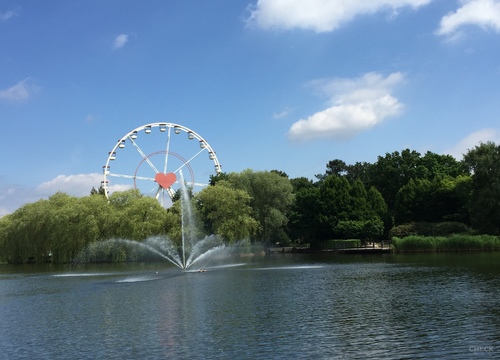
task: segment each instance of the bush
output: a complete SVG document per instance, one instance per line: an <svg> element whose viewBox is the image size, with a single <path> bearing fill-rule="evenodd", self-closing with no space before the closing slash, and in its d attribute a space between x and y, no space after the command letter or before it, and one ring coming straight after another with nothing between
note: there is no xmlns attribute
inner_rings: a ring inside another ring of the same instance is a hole
<svg viewBox="0 0 500 360"><path fill-rule="evenodd" d="M395 226L390 232L390 237L397 237L401 238L414 235L427 236L447 236L455 234L470 234L471 230L463 223L459 222L448 221L448 222L431 223L429 222L417 222Z"/></svg>

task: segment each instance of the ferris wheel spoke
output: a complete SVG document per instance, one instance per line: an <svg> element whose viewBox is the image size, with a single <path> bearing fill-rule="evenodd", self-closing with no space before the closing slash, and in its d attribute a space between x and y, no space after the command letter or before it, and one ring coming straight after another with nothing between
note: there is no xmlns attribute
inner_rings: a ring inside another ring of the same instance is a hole
<svg viewBox="0 0 500 360"><path fill-rule="evenodd" d="M145 193L149 194L149 196L153 197L152 193L153 194L154 194L158 193L158 189L157 191L158 186L156 184L154 187L150 188L150 190ZM144 190L146 190L145 188Z"/></svg>
<svg viewBox="0 0 500 360"><path fill-rule="evenodd" d="M155 199L159 200L160 195L162 191L161 192L162 188L161 186L158 186L157 189L155 196Z"/></svg>
<svg viewBox="0 0 500 360"><path fill-rule="evenodd" d="M149 181L155 181L155 178L139 176L122 174L109 173L107 176L120 178L131 179Z"/></svg>
<svg viewBox="0 0 500 360"><path fill-rule="evenodd" d="M163 207L165 199L164 193L164 189L160 186L158 186L155 196L155 198Z"/></svg>
<svg viewBox="0 0 500 360"><path fill-rule="evenodd" d="M180 170L186 166L194 159L204 151L206 150L204 148L200 150L194 155L189 159L187 161L183 162L183 164L174 171L174 173L178 173Z"/></svg>
<svg viewBox="0 0 500 360"><path fill-rule="evenodd" d="M155 166L142 150L137 144L131 136L129 136L129 140L131 141L133 145L139 153L143 158L150 166L155 172L155 173L159 173L158 169Z"/></svg>
<svg viewBox="0 0 500 360"><path fill-rule="evenodd" d="M171 127L168 128L167 141L165 155L165 159L163 172L165 175L167 171L168 157L170 147L171 137Z"/></svg>
<svg viewBox="0 0 500 360"><path fill-rule="evenodd" d="M193 183L193 186L204 187L206 187L210 184L202 183Z"/></svg>
<svg viewBox="0 0 500 360"><path fill-rule="evenodd" d="M201 183L189 182L189 185L200 187L205 187L209 185L210 184L205 183ZM178 181L176 181L175 184L180 184L183 182L180 180Z"/></svg>

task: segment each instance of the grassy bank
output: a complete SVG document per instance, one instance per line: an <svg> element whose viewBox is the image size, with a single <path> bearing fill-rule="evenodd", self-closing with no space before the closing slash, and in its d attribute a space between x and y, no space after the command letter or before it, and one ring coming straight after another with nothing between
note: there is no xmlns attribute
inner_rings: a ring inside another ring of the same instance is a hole
<svg viewBox="0 0 500 360"><path fill-rule="evenodd" d="M443 252L466 251L500 251L500 237L487 235L454 235L446 237L442 236L435 237L431 236L417 236L416 235L402 238L394 237L392 240L392 245L395 252Z"/></svg>

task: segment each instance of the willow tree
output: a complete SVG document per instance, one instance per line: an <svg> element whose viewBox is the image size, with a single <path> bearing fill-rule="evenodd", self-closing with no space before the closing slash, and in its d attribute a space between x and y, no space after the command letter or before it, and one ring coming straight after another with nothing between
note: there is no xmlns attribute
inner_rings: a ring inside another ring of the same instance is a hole
<svg viewBox="0 0 500 360"><path fill-rule="evenodd" d="M221 180L214 185L205 188L196 195L196 202L204 221L207 231L220 236L230 243L240 240L250 239L258 227L258 223L252 216L252 209L249 205L251 201L250 195L245 190L231 188L227 181Z"/></svg>
<svg viewBox="0 0 500 360"><path fill-rule="evenodd" d="M164 234L165 232L166 210L153 198L144 196L136 189L113 193L110 197L110 203L115 212L114 216L119 222L114 224L113 236L134 240L145 240L148 236Z"/></svg>
<svg viewBox="0 0 500 360"><path fill-rule="evenodd" d="M49 255L51 247L48 220L50 216L47 205L47 200L40 200L36 202L27 204L18 209L13 213L2 219L2 233L1 233L3 245L3 260L12 263L19 263L43 261Z"/></svg>
<svg viewBox="0 0 500 360"><path fill-rule="evenodd" d="M229 173L229 181L232 187L246 191L251 197L250 205L252 209L252 217L257 220L259 225L253 239L257 241L272 242L278 241L283 242L289 241L288 236L285 231L286 226L288 222L288 214L290 207L293 202L293 189L289 179L274 171L260 171L258 172L248 169L240 173Z"/></svg>

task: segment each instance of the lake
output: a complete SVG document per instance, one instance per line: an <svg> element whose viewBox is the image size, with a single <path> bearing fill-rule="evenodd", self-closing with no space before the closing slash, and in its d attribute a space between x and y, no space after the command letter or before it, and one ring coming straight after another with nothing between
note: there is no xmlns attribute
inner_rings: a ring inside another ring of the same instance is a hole
<svg viewBox="0 0 500 360"><path fill-rule="evenodd" d="M7 359L338 359L500 359L500 253L458 253L453 254L361 255L312 255L280 254L236 259L226 264L205 267L207 272L183 271L166 263L156 264L119 264L70 266L38 265L0 265L0 357Z"/></svg>

